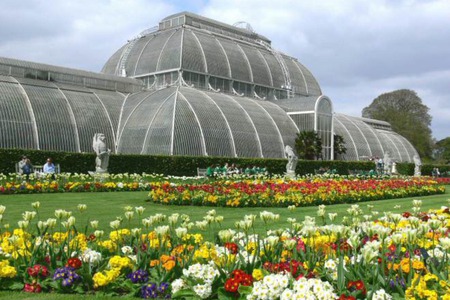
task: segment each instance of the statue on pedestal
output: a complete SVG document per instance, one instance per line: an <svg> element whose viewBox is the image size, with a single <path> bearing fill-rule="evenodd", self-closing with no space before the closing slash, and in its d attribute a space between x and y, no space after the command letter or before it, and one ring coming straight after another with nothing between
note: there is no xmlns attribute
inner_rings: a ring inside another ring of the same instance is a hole
<svg viewBox="0 0 450 300"><path fill-rule="evenodd" d="M383 162L384 160L384 174L390 175L392 171L392 165L393 161L389 150L387 150L384 155Z"/></svg>
<svg viewBox="0 0 450 300"><path fill-rule="evenodd" d="M286 166L286 171L287 175L294 176L295 176L295 171L298 160L298 159L294 152L292 147L288 145L286 145L285 149L285 153L288 160L288 162Z"/></svg>
<svg viewBox="0 0 450 300"><path fill-rule="evenodd" d="M93 148L95 152L97 155L95 162L96 162L96 173L107 173L107 169L109 164L109 157L111 153L111 150L107 148L105 141L105 135L102 133L97 133L94 135L93 142Z"/></svg>
<svg viewBox="0 0 450 300"><path fill-rule="evenodd" d="M414 154L413 160L415 165L414 172L414 176L421 176L421 167L422 163L419 156L416 154L415 156Z"/></svg>

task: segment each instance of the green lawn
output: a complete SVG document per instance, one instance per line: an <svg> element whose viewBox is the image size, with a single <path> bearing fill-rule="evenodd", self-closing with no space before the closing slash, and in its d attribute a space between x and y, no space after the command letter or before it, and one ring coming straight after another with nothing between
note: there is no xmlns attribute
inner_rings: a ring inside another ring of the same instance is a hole
<svg viewBox="0 0 450 300"><path fill-rule="evenodd" d="M115 192L111 193L80 193L13 195L0 195L0 205L6 206L6 210L3 216L3 224L8 223L13 227L17 227L17 221L21 220L23 211L33 211L31 203L40 201L39 219L55 218L54 213L56 209L64 209L72 212L76 219L77 229L83 229L90 220L98 220L100 229L110 231L109 223L119 216L124 217L124 207L129 206L133 207L142 206L146 209L142 217L147 217L159 213L169 215L173 213L188 214L193 222L201 220L208 210L215 209L218 215L224 216L223 228L234 228L235 221L240 220L246 215L255 214L259 216L259 212L266 210L280 215L280 219L272 223L270 227L275 228L288 226L287 218L294 218L298 221L302 221L305 216L316 216L317 207L299 207L292 211L285 208L234 208L212 207L182 206L168 206L146 202L148 192ZM450 189L447 188L446 194L422 197L372 201L358 203L365 213L370 214L367 205L374 205L373 211L378 211L381 215L386 211L399 212L412 211L412 199L421 199L423 203L422 207L424 211L433 208L439 208L443 205L449 205L448 201ZM326 207L326 213L339 213L336 222L340 222L351 204L341 204ZM129 228L142 227L136 213L130 224L125 220L123 225ZM77 209L77 204L87 204L87 210L81 214ZM263 223L258 219L261 229L264 230Z"/></svg>

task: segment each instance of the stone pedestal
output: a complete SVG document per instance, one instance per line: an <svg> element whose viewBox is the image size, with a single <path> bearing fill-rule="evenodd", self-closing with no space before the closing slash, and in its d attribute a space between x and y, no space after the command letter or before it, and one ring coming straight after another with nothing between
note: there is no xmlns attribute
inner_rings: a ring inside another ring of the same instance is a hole
<svg viewBox="0 0 450 300"><path fill-rule="evenodd" d="M94 178L94 182L104 182L108 180L110 176L111 175L107 172L97 172L89 171L88 174Z"/></svg>
<svg viewBox="0 0 450 300"><path fill-rule="evenodd" d="M285 172L284 176L288 178L294 179L296 176L296 175L294 171L287 171L289 172Z"/></svg>

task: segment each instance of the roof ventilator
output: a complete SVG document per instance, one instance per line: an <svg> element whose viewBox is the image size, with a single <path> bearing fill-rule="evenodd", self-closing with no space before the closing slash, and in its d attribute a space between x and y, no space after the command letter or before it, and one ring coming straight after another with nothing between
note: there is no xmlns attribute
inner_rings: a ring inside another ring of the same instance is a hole
<svg viewBox="0 0 450 300"><path fill-rule="evenodd" d="M130 40L128 40L128 43L122 53L117 66L115 74L119 76L126 77L127 77L126 70L126 63L131 50L139 39L146 36L147 35L158 30L158 26L154 26L143 31L134 38Z"/></svg>
<svg viewBox="0 0 450 300"><path fill-rule="evenodd" d="M278 51L274 49L267 43L261 40L257 40L258 43L263 46L270 52L271 52L279 63L284 77L285 82L286 83L280 87L287 90L288 98L292 98L294 95L293 90L292 92L291 80L288 68L282 56Z"/></svg>

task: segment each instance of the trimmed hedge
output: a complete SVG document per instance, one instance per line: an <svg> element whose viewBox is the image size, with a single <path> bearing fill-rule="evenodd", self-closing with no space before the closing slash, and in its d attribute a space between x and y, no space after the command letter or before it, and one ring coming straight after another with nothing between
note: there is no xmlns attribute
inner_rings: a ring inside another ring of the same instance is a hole
<svg viewBox="0 0 450 300"><path fill-rule="evenodd" d="M218 164L223 165L227 162L237 164L244 168L247 166L265 166L270 173L277 174L285 173L287 160L283 159L241 158L217 157L177 156L147 155L129 155L119 154L110 156L109 173L152 173L179 176L193 176L197 175L197 167L204 168L210 165L214 165ZM19 161L22 155L28 156L34 165L43 165L48 157L51 157L55 163L59 163L61 167L61 172L84 173L95 170L95 153L76 153L36 150L6 149L0 149L0 173L10 173L15 172L15 163ZM368 171L375 168L374 162L360 161L313 161L299 160L296 170L297 174L313 174L320 168L327 168L336 170L338 174L346 175L350 171ZM422 168L422 175L431 175L432 167L438 167L442 174L450 171L450 166L446 165L424 165ZM400 174L407 175L413 175L414 169L414 164L408 163L399 163L396 168Z"/></svg>

